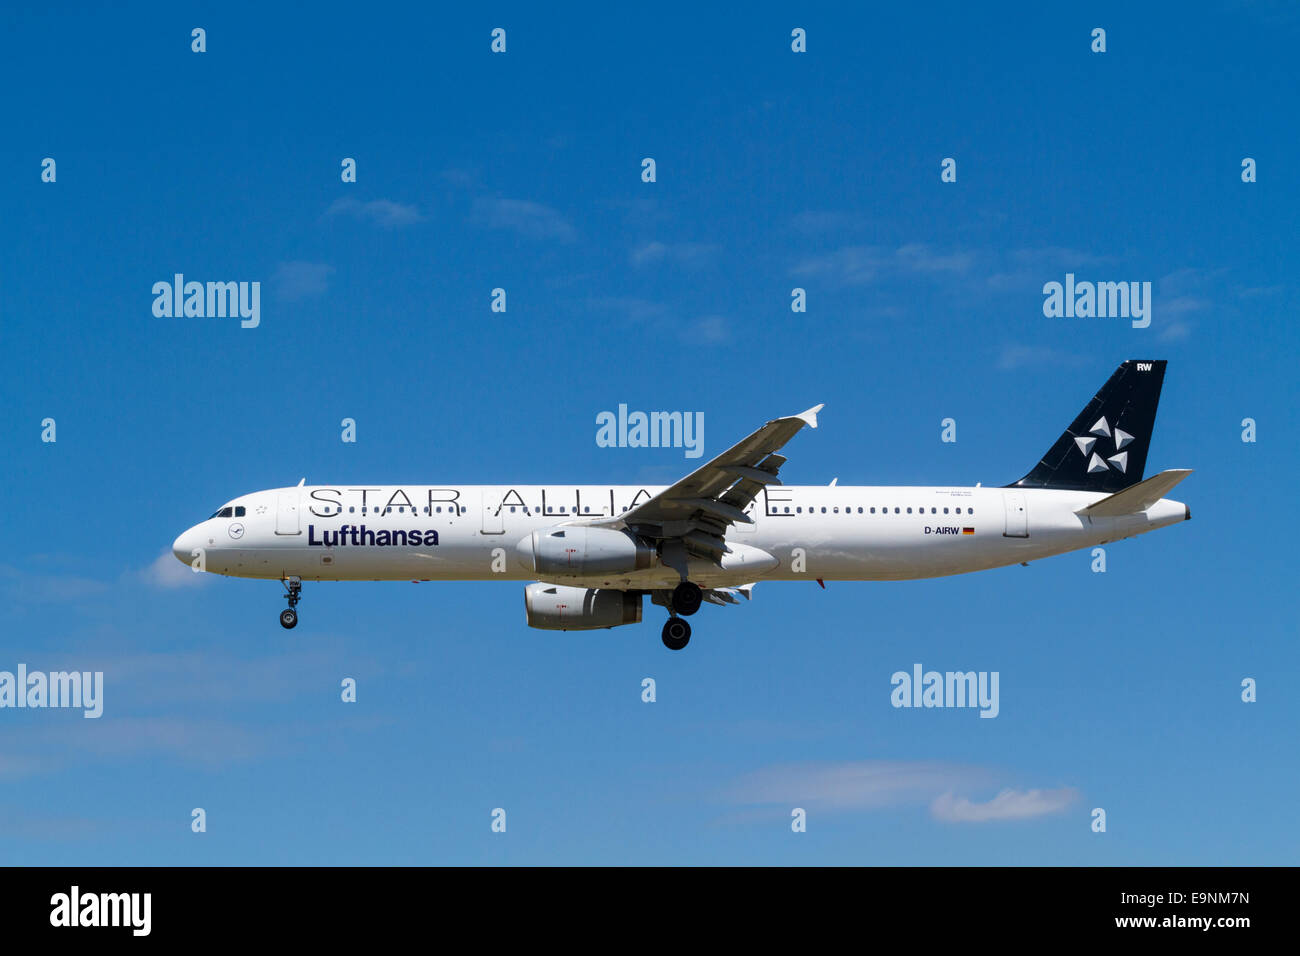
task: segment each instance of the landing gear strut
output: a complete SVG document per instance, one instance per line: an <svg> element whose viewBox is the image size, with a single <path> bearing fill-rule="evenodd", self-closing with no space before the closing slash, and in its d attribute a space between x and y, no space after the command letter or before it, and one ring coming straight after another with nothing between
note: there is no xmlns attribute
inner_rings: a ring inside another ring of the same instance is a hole
<svg viewBox="0 0 1300 956"><path fill-rule="evenodd" d="M296 577L282 579L286 592L288 607L280 613L279 617L281 626L286 629L291 629L296 626L298 619L297 613L295 608L299 601L302 587L301 579Z"/></svg>
<svg viewBox="0 0 1300 956"><path fill-rule="evenodd" d="M677 616L672 616L665 622L662 632L662 641L668 649L676 651L685 648L691 638L691 628L688 622Z"/></svg>
<svg viewBox="0 0 1300 956"><path fill-rule="evenodd" d="M695 614L700 608L703 597L701 587L689 581L683 581L672 591L671 610L676 614L687 616Z"/></svg>

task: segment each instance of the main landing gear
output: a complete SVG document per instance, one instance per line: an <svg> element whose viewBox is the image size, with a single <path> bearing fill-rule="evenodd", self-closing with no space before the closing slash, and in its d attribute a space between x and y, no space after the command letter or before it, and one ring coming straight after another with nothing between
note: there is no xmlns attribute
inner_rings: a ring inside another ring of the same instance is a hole
<svg viewBox="0 0 1300 956"><path fill-rule="evenodd" d="M286 629L291 629L295 627L298 621L296 606L299 602L302 586L300 578L296 577L281 579L284 584L289 607L280 612L279 618L281 626Z"/></svg>
<svg viewBox="0 0 1300 956"><path fill-rule="evenodd" d="M672 591L671 606L672 612L685 616L690 616L696 613L700 608L703 598L702 590L699 586L689 581L683 581Z"/></svg>
<svg viewBox="0 0 1300 956"><path fill-rule="evenodd" d="M689 581L682 581L671 593L667 602L671 615L662 630L662 640L665 646L671 650L681 650L688 644L691 636L691 625L682 618L695 614L700 608L703 598L703 592L699 586Z"/></svg>

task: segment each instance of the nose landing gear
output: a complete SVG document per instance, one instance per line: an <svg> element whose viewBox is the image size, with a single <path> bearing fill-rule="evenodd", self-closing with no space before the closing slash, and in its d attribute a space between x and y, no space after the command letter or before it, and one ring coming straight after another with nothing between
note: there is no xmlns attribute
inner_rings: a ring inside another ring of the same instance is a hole
<svg viewBox="0 0 1300 956"><path fill-rule="evenodd" d="M291 629L295 627L298 621L296 606L299 602L302 586L300 578L295 577L281 579L286 591L287 602L289 606L280 613L279 617L281 626L286 629Z"/></svg>

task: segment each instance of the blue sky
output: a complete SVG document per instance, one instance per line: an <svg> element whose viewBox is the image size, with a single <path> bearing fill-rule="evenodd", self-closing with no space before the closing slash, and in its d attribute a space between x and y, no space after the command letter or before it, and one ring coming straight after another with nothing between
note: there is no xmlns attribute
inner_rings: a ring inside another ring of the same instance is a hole
<svg viewBox="0 0 1300 956"><path fill-rule="evenodd" d="M618 9L503 6L469 14L426 6L292 10L249 4L7 9L0 19L7 130L0 150L6 247L0 278L0 438L5 452L0 667L103 669L106 715L0 710L0 860L16 864L467 863L1279 864L1296 861L1294 542L1297 197L1292 174L1298 19L1281 3L1222 3L1193 10L1027 7L1002 15L965 5ZM598 448L595 415L618 407L704 412L706 457L772 418L825 402L819 428L792 441L783 477L795 484L1007 483L1023 475L1124 358L1170 360L1148 469L1196 468L1179 490L1194 521L1109 548L1107 574L1092 574L1086 552L966 577L894 584L761 584L746 607L703 609L687 652L662 648L657 607L639 627L566 635L526 629L519 583L307 585L297 630L278 628L279 584L168 575L171 539L236 494L298 482L669 482L694 467L678 450ZM918 662L940 670L999 670L1002 713L891 708L889 675ZM179 271L194 279L262 282L261 324L153 317L151 286ZM1153 322L1045 318L1041 287L1065 277L1153 283ZM1007 790L1018 811L1001 820L952 819L945 798L985 805ZM790 833L790 807L808 809L808 833ZM358 680L358 703L339 702L340 679ZM507 29L507 53L489 52L491 28ZM1090 53L1090 30L1107 29L1107 53ZM207 810L208 833L190 832L191 808ZM1107 809L1107 833L1090 832L1091 808ZM1258 703L1240 702L1244 677L1259 681ZM957 159L957 183L940 183L942 158ZM489 311L492 288L507 289L507 313ZM507 833L490 833L492 808L508 811ZM808 53L790 52L792 28L807 30ZM357 159L358 182L340 182L342 158ZM958 420L958 442L939 441L943 418ZM790 312L793 287L807 289L808 312ZM358 421L357 443L340 442L342 418ZM641 703L642 678L656 678L658 702ZM207 29L207 53L190 52L194 26ZM42 158L57 160L57 182L40 182ZM1257 160L1258 182L1241 182L1242 158ZM1240 441L1244 417L1258 421L1258 442ZM642 158L656 158L657 182L641 182ZM40 441L45 417L57 420L57 443Z"/></svg>

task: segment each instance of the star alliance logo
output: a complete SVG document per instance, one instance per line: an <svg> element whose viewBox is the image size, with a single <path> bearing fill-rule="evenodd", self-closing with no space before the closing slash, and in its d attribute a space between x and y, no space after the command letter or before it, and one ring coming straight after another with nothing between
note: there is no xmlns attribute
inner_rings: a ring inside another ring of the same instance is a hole
<svg viewBox="0 0 1300 956"><path fill-rule="evenodd" d="M1112 430L1104 416L1095 423L1087 436L1076 437L1074 440L1084 457L1091 455L1087 470L1089 474L1108 471L1108 463L1122 474L1126 472L1128 452L1125 450L1135 437L1117 427ZM1100 438L1112 438L1115 446L1115 454L1104 460L1093 450Z"/></svg>

